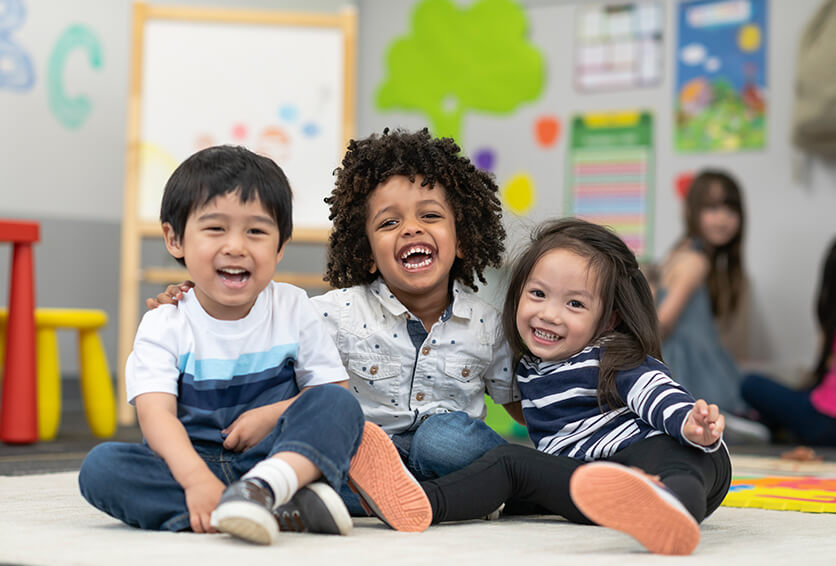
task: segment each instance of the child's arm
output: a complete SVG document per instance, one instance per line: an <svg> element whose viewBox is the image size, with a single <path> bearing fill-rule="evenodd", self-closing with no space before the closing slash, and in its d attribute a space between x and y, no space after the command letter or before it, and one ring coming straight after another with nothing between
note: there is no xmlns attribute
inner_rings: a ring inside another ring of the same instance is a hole
<svg viewBox="0 0 836 566"><path fill-rule="evenodd" d="M516 401L508 403L502 405L507 412L515 421L524 426L526 425L525 419L523 413L521 406L521 401Z"/></svg>
<svg viewBox="0 0 836 566"><path fill-rule="evenodd" d="M210 523L211 512L215 509L225 486L211 471L194 449L184 427L177 417L177 400L175 396L167 393L145 393L136 397L135 402L140 428L149 447L163 459L177 482L183 487L189 512L191 528L195 533L215 532Z"/></svg>
<svg viewBox="0 0 836 566"><path fill-rule="evenodd" d="M682 434L688 441L701 446L710 446L717 442L721 437L725 426L724 417L720 414L718 406L714 404L709 404L701 398L695 402L682 427Z"/></svg>
<svg viewBox="0 0 836 566"><path fill-rule="evenodd" d="M675 253L671 260L670 272L664 275L663 282L666 292L665 297L658 307L658 315L661 333L663 338L669 335L675 327L682 312L694 292L705 281L710 269L709 261L705 255L695 250L684 250Z"/></svg>

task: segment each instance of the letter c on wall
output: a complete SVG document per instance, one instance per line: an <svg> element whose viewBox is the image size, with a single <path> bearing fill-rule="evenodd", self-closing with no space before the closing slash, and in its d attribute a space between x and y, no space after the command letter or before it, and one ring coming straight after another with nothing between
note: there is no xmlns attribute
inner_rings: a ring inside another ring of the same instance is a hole
<svg viewBox="0 0 836 566"><path fill-rule="evenodd" d="M85 122L92 109L92 104L88 96L82 95L70 97L65 93L63 86L63 72L66 60L71 51L77 48L83 48L87 53L90 66L95 69L102 68L102 50L98 39L92 31L81 25L72 25L64 31L53 48L49 58L47 69L47 90L49 106L59 122L69 129L77 129Z"/></svg>

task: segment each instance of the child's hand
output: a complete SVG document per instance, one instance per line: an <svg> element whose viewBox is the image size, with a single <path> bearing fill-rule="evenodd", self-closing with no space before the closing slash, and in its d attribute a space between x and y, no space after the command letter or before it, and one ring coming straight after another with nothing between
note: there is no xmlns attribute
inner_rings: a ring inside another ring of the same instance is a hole
<svg viewBox="0 0 836 566"><path fill-rule="evenodd" d="M719 408L714 404L708 404L704 399L699 399L695 403L692 409L687 416L683 430L683 435L691 442L703 446L709 446L715 443L721 436L725 426L724 418L720 413Z"/></svg>
<svg viewBox="0 0 836 566"><path fill-rule="evenodd" d="M183 293L194 287L194 282L187 280L179 284L167 286L164 292L157 295L156 298L147 298L145 301L145 305L148 310L152 310L164 304L172 304L176 305L183 296Z"/></svg>
<svg viewBox="0 0 836 566"><path fill-rule="evenodd" d="M236 452L241 452L255 446L269 434L275 427L279 418L289 403L285 402L280 402L273 404L255 408L242 413L231 425L221 432L226 435L223 445L225 449Z"/></svg>
<svg viewBox="0 0 836 566"><path fill-rule="evenodd" d="M212 512L217 506L226 485L209 472L205 476L184 488L191 528L196 533L211 533L218 532L211 525L210 521Z"/></svg>

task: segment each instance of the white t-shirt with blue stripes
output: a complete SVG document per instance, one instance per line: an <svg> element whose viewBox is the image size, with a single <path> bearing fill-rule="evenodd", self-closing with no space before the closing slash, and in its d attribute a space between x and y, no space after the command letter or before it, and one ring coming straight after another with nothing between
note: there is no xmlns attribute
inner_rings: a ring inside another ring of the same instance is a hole
<svg viewBox="0 0 836 566"><path fill-rule="evenodd" d="M303 290L287 284L271 282L258 296L254 305L245 318L231 321L219 320L207 315L192 291L187 292L177 306L164 305L145 314L139 326L126 369L127 400L132 404L138 395L153 392L169 393L177 396L178 416L192 439L223 442L221 431L245 411L289 398L305 387L348 380L335 345Z"/></svg>
<svg viewBox="0 0 836 566"><path fill-rule="evenodd" d="M662 434L668 434L684 445L693 446L707 452L712 452L720 448L720 440L708 447L691 443L681 434L684 422L694 403L694 398L670 377L668 368L660 361L648 356L641 365L633 369L617 372L616 387L626 406L611 410L605 402L599 407L597 392L601 347L594 345L565 360L554 362L544 362L525 356L517 367L517 379L522 397L522 406L530 437L537 449L544 452L589 461L606 458L640 440Z"/></svg>

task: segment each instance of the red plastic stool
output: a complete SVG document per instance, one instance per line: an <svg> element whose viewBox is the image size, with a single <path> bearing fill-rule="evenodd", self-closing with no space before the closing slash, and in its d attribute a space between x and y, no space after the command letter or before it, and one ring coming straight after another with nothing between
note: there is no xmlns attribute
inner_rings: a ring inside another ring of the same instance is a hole
<svg viewBox="0 0 836 566"><path fill-rule="evenodd" d="M9 299L9 317L6 336L6 353L2 391L2 405L0 409L0 441L7 443L28 444L38 441L35 335L34 310L35 301L34 280L33 243L39 241L39 226L38 222L0 219L0 241L14 243L11 261Z"/></svg>

